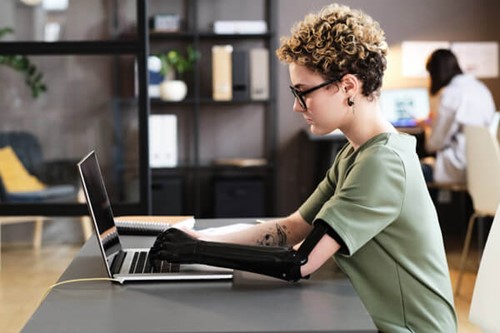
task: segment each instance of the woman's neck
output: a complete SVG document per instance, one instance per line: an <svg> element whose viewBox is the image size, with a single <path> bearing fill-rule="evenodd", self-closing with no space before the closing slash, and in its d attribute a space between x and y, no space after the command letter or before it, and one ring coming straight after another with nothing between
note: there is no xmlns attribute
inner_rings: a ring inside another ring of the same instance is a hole
<svg viewBox="0 0 500 333"><path fill-rule="evenodd" d="M351 116L347 125L340 128L355 150L372 138L382 133L397 133L397 131L392 124L383 117L378 101L378 100L369 101L364 98L359 98L353 108Z"/></svg>

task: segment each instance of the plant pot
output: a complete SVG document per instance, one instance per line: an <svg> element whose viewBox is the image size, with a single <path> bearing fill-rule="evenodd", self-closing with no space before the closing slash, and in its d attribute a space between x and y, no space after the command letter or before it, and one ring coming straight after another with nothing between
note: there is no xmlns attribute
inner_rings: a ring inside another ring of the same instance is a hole
<svg viewBox="0 0 500 333"><path fill-rule="evenodd" d="M160 85L160 99L167 101L181 101L186 97L187 93L187 86L185 82L180 80L164 80Z"/></svg>

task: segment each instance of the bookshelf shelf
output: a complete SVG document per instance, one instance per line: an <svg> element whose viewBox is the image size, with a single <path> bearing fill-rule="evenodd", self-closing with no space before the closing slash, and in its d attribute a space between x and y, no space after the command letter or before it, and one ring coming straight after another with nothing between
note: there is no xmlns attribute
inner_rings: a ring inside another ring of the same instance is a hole
<svg viewBox="0 0 500 333"><path fill-rule="evenodd" d="M274 34L273 33L257 34L217 34L210 32L202 32L198 35L200 39L212 41L221 40L246 40L257 39L255 40L269 39L273 38Z"/></svg>
<svg viewBox="0 0 500 333"><path fill-rule="evenodd" d="M187 40L192 39L196 36L196 32L170 32L156 31L152 30L149 34L150 41L152 42L164 40L168 41L177 40Z"/></svg>
<svg viewBox="0 0 500 333"><path fill-rule="evenodd" d="M161 12L179 14L185 30L173 33L150 31L150 54L166 53L171 48L183 49L189 44L201 53L201 58L194 71L184 75L189 88L187 99L179 102L167 102L157 98L151 99L151 114L175 114L178 118L178 153L180 162L178 168L152 169L153 199L153 213L167 213L164 211L155 211L155 206L161 206L160 198L168 193L173 200L182 198L180 207L168 214L187 214L206 218L222 216L212 207L217 198L218 180L228 178L235 182L239 180L253 181L262 189L258 199L265 201L265 211L254 212L258 215L274 215L275 207L275 193L276 109L275 86L276 70L274 51L276 43L277 7L275 0L260 0L250 6L246 1L211 0L207 1L193 0L178 0L171 6L179 11L167 7L169 2L156 2L154 7L156 11L149 13L149 18ZM268 50L268 97L258 101L249 97L239 98L235 97L229 100L220 101L212 99L212 45L232 45L234 50L249 51L253 48L264 48ZM234 20L236 15L241 20L241 11L245 12L248 20L265 20L268 29L267 33L247 34L216 34L211 29L212 23L218 20ZM221 158L238 158L263 159L267 161L266 165L247 167L216 165L214 161ZM175 191L155 191L155 184L164 184L160 188L171 186ZM241 8L248 7L248 11Z"/></svg>

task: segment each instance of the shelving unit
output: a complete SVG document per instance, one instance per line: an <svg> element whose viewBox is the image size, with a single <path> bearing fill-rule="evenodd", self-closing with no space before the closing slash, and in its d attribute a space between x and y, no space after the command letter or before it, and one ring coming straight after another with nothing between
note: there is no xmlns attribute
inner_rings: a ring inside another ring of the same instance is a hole
<svg viewBox="0 0 500 333"><path fill-rule="evenodd" d="M69 55L88 55L92 56L99 55L115 57L124 56L134 56L137 64L137 93L135 97L138 113L138 147L139 155L138 168L140 188L138 201L113 204L114 213L120 214L141 213L146 214L150 212L150 171L148 161L148 123L149 107L147 77L147 57L149 53L149 32L146 18L148 1L136 0L136 26L132 36L122 37L113 36L108 40L82 41L59 41L55 42L25 41L0 42L2 55L14 55L18 54L42 56ZM36 215L59 216L71 216L86 215L88 212L85 203L71 203L0 203L0 215ZM114 156L113 167L120 172L123 168L119 153L125 147L117 147L118 153ZM109 9L115 8L109 12L116 14L120 2L115 0L109 3ZM108 101L110 105L114 105L115 109L120 107L120 98ZM114 68L116 76L118 69ZM115 110L116 115L119 111Z"/></svg>
<svg viewBox="0 0 500 333"><path fill-rule="evenodd" d="M198 217L218 217L231 215L231 213L218 211L217 205L221 198L220 193L215 193L224 185L237 196L242 195L239 202L236 197L232 204L241 206L238 216L274 215L275 207L276 170L275 166L276 152L276 69L274 57L277 26L277 5L275 1L265 0L249 3L243 0L238 1L216 0L203 1L195 0L180 0L168 2L151 0L148 18L155 14L174 13L183 18L183 28L178 32L149 32L151 54L169 51L173 48L181 49L190 44L201 53L201 60L186 79L189 89L186 99L180 102L165 102L159 99L151 99L151 114L176 114L178 119L178 149L179 161L177 167L152 169L152 188L153 214L192 214ZM212 97L211 46L230 44L236 49L248 50L254 47L263 47L269 49L269 99L262 101L250 100L213 101ZM262 34L214 34L209 24L216 20L266 20L268 31ZM242 167L214 165L214 159L231 157L258 158L267 160L266 166ZM254 202L241 202L250 199Z"/></svg>

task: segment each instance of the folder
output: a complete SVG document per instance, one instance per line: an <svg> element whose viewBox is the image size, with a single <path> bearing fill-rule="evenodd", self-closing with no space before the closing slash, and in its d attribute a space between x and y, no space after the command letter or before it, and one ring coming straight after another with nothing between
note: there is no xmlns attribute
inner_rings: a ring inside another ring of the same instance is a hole
<svg viewBox="0 0 500 333"><path fill-rule="evenodd" d="M232 90L234 100L245 100L249 99L249 70L248 51L244 50L234 50L232 60Z"/></svg>
<svg viewBox="0 0 500 333"><path fill-rule="evenodd" d="M212 48L212 87L213 99L216 101L228 101L232 100L232 59L233 47L230 45L214 45Z"/></svg>
<svg viewBox="0 0 500 333"><path fill-rule="evenodd" d="M178 162L177 149L177 115L149 115L149 159L150 167L154 168L171 167L176 167Z"/></svg>
<svg viewBox="0 0 500 333"><path fill-rule="evenodd" d="M250 98L253 100L267 100L269 97L269 50L265 48L255 48L250 50Z"/></svg>

